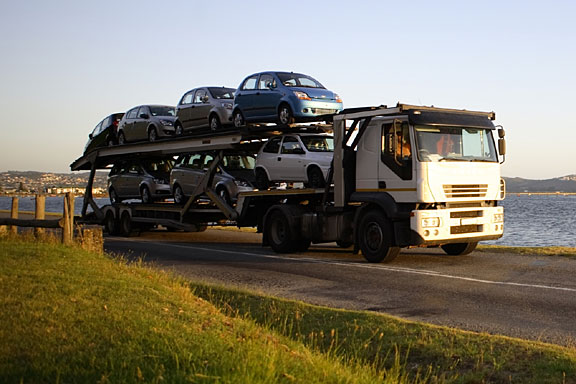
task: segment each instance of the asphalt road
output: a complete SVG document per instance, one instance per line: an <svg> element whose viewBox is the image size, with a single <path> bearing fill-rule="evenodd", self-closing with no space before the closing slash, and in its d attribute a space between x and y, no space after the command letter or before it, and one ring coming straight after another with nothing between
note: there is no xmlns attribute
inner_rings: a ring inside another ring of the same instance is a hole
<svg viewBox="0 0 576 384"><path fill-rule="evenodd" d="M190 279L240 287L268 294L331 307L382 312L403 318L479 332L485 332L553 343L572 347L576 347L576 261L563 257L476 252L466 256L448 256L437 249L418 249L404 250L392 264L368 264L362 257L332 245L312 246L307 253L283 255L276 254L269 248L262 248L259 234L212 229L202 233L171 234L160 232L130 238L108 237L104 240L107 251L121 253L151 261L160 268L171 270Z"/></svg>

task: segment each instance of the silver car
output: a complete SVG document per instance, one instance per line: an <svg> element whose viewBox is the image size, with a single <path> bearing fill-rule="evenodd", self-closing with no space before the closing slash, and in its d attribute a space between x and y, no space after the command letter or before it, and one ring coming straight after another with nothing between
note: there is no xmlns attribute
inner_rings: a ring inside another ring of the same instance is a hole
<svg viewBox="0 0 576 384"><path fill-rule="evenodd" d="M288 134L273 137L259 150L255 167L255 184L260 189L268 189L271 182L304 182L306 187L315 188L324 187L333 157L334 146L333 135L321 133L302 133L300 134Z"/></svg>
<svg viewBox="0 0 576 384"><path fill-rule="evenodd" d="M223 87L201 87L189 91L184 94L176 108L177 119L175 124L176 134L181 135L187 132L204 128L208 128L212 131L220 130L223 126L232 124L231 119L231 115L233 106L235 89Z"/></svg>
<svg viewBox="0 0 576 384"><path fill-rule="evenodd" d="M255 160L252 155L244 154L231 154L225 155L217 170L214 178L212 187L219 196L230 205L237 200L238 193L245 192L253 190L254 168ZM174 197L174 201L180 205L186 202L187 197L191 196L205 175L207 170L214 158L212 154L204 153L195 153L179 157L170 175L170 182Z"/></svg>
<svg viewBox="0 0 576 384"><path fill-rule="evenodd" d="M176 119L175 114L175 107L162 105L142 105L130 109L123 117L118 126L118 144L124 144L129 142L142 141L147 140L151 142L155 141L159 138L169 137L174 136L175 132L174 124Z"/></svg>
<svg viewBox="0 0 576 384"><path fill-rule="evenodd" d="M170 176L170 172L174 164L174 160L144 160L131 162L129 161L117 163L114 165L108 177L108 189L110 200L112 204L119 203L124 200L133 199L139 199L144 203L149 203L171 197L171 192L169 182Z"/></svg>

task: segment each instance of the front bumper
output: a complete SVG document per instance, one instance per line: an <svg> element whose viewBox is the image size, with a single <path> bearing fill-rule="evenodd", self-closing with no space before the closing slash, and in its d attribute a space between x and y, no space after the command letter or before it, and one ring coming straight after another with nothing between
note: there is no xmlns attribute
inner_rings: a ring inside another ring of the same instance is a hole
<svg viewBox="0 0 576 384"><path fill-rule="evenodd" d="M296 118L312 118L320 116L325 115L333 114L338 112L343 109L343 104L338 102L332 101L301 100L299 100L295 108L293 113Z"/></svg>
<svg viewBox="0 0 576 384"><path fill-rule="evenodd" d="M410 225L412 236L412 243L416 245L437 245L449 243L470 242L475 242L483 240L493 240L502 237L504 229L503 217L504 213L503 207L480 207L476 208L460 208L433 210L415 210L411 212Z"/></svg>

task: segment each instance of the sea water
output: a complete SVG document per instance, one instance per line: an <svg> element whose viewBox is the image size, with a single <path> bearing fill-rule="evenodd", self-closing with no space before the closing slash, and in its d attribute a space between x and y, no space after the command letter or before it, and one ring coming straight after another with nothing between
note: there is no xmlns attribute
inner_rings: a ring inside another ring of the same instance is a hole
<svg viewBox="0 0 576 384"><path fill-rule="evenodd" d="M530 194L508 194L505 200L499 203L504 207L505 215L505 227L504 236L498 240L483 242L487 244L514 246L553 246L576 247L576 195L552 194L548 195ZM64 196L58 197L46 196L46 212L62 213ZM35 197L20 197L19 202L19 211L35 211ZM0 210L11 210L11 197L0 196ZM75 197L75 214L80 215L83 201L82 197ZM110 203L106 198L96 198L96 202L99 207ZM92 209L88 207L88 213Z"/></svg>

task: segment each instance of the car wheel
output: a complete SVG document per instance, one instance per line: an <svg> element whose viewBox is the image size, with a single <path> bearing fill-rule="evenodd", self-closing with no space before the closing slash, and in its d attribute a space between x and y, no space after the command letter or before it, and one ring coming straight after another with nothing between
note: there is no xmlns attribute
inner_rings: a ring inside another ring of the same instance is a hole
<svg viewBox="0 0 576 384"><path fill-rule="evenodd" d="M184 132L181 123L176 123L175 128L175 135L178 136L182 136Z"/></svg>
<svg viewBox="0 0 576 384"><path fill-rule="evenodd" d="M455 243L445 244L441 246L445 253L452 256L465 255L470 253L475 250L478 244L477 242L472 242L470 243Z"/></svg>
<svg viewBox="0 0 576 384"><path fill-rule="evenodd" d="M148 132L148 140L149 142L153 142L157 140L158 138L158 134L155 127L151 127Z"/></svg>
<svg viewBox="0 0 576 384"><path fill-rule="evenodd" d="M109 192L109 196L111 204L117 204L121 202L122 201L118 195L114 188L110 188Z"/></svg>
<svg viewBox="0 0 576 384"><path fill-rule="evenodd" d="M108 138L107 142L107 146L110 147L115 145L116 143L114 139L115 138L109 137L111 138Z"/></svg>
<svg viewBox="0 0 576 384"><path fill-rule="evenodd" d="M141 199L142 203L147 204L149 204L153 202L153 200L149 189L147 186L143 186L141 189Z"/></svg>
<svg viewBox="0 0 576 384"><path fill-rule="evenodd" d="M121 145L126 144L126 141L125 136L123 132L124 131L121 131L118 136L118 144Z"/></svg>
<svg viewBox="0 0 576 384"><path fill-rule="evenodd" d="M230 195L225 187L220 187L217 191L218 196L227 204L230 206L232 206L232 200L230 196Z"/></svg>
<svg viewBox="0 0 576 384"><path fill-rule="evenodd" d="M309 168L308 172L308 181L307 186L310 188L323 188L325 185L324 177L322 171L318 168L315 166Z"/></svg>
<svg viewBox="0 0 576 384"><path fill-rule="evenodd" d="M213 115L210 116L209 120L209 124L210 128L212 131L216 131L221 129L221 124L219 119L218 116L213 114Z"/></svg>
<svg viewBox="0 0 576 384"><path fill-rule="evenodd" d="M368 211L360 220L359 230L358 234L359 246L365 259L370 262L374 263L383 262L389 262L396 258L400 251L399 247L394 246L392 241L393 233L391 225L387 218L386 219L380 211Z"/></svg>
<svg viewBox="0 0 576 384"><path fill-rule="evenodd" d="M174 189L174 194L173 192L174 198L174 202L177 204L184 204L185 200L185 196L182 189L179 185L176 185Z"/></svg>
<svg viewBox="0 0 576 384"><path fill-rule="evenodd" d="M287 104L282 104L279 109L278 112L278 120L280 124L284 125L288 125L294 123L294 118L292 112L290 108Z"/></svg>
<svg viewBox="0 0 576 384"><path fill-rule="evenodd" d="M256 187L260 190L267 190L270 186L270 182L265 171L263 169L259 168L255 171L255 183Z"/></svg>
<svg viewBox="0 0 576 384"><path fill-rule="evenodd" d="M233 121L235 128L240 128L244 126L245 125L245 121L242 113L238 110L234 112L233 117Z"/></svg>

